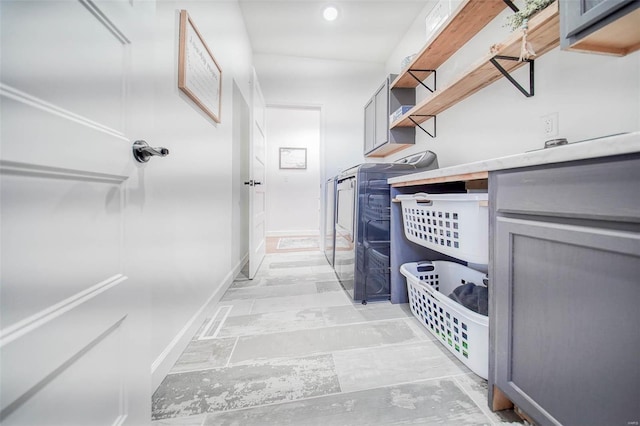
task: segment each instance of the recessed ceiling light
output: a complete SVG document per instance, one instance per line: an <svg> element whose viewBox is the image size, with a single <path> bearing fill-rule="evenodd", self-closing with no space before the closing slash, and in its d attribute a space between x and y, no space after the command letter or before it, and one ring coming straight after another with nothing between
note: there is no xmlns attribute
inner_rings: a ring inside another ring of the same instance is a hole
<svg viewBox="0 0 640 426"><path fill-rule="evenodd" d="M323 11L323 16L325 20L329 21L333 21L337 18L338 14L338 11L336 7L332 6L327 6Z"/></svg>

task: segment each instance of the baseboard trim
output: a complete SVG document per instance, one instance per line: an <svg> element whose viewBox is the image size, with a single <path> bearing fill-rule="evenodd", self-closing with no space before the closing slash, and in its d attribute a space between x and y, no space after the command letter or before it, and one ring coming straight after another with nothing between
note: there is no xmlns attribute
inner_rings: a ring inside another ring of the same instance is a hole
<svg viewBox="0 0 640 426"><path fill-rule="evenodd" d="M154 392L161 383L186 347L196 330L202 323L205 319L209 309L219 302L223 295L231 285L248 260L248 255L247 253L225 277L219 287L195 313L154 361L151 366L152 386Z"/></svg>

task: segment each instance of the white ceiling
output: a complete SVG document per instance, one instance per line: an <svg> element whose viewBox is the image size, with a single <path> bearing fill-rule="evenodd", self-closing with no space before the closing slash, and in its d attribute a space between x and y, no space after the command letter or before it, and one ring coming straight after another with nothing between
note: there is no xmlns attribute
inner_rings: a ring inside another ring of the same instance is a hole
<svg viewBox="0 0 640 426"><path fill-rule="evenodd" d="M327 59L362 61L384 63L407 31L422 9L432 0L344 0L328 1L306 0L239 0L254 53L292 56ZM328 5L334 5L339 11L339 17L333 22L324 21L322 11Z"/></svg>

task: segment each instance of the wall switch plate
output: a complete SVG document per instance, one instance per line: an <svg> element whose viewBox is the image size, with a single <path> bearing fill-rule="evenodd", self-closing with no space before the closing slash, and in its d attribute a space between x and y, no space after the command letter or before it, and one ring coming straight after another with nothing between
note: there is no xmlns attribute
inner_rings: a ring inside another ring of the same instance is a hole
<svg viewBox="0 0 640 426"><path fill-rule="evenodd" d="M559 134L559 112L548 114L541 117L541 121L542 131L545 138L554 137Z"/></svg>

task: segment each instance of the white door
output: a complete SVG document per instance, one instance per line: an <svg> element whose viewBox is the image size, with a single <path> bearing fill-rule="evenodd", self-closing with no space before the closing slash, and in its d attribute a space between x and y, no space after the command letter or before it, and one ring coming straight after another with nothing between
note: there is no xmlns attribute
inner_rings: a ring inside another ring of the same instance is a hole
<svg viewBox="0 0 640 426"><path fill-rule="evenodd" d="M155 10L153 1L87 1L2 1L0 5L2 52L0 98L2 124L0 168L1 190L0 355L0 423L4 425L138 425L150 423L150 360L144 343L149 331L147 324L148 289L144 280L137 279L130 262L131 229L139 224L129 203L142 189L144 167L135 165L131 150L133 139L148 137L147 78L140 65L152 63L151 50L140 37L150 37L149 24Z"/></svg>
<svg viewBox="0 0 640 426"><path fill-rule="evenodd" d="M265 194L266 186L265 177L266 173L265 158L266 154L265 119L265 101L254 69L252 83L253 90L252 99L251 128L250 160L250 231L249 278L254 278L258 269L264 258L266 247L266 199Z"/></svg>

